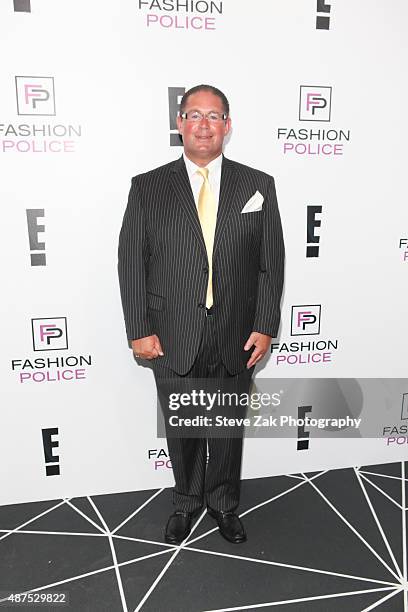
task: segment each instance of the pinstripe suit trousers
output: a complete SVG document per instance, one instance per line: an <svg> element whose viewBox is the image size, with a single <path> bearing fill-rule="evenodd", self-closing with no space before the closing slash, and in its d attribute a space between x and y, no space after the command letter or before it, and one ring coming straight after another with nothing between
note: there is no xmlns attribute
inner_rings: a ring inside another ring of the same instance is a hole
<svg viewBox="0 0 408 612"><path fill-rule="evenodd" d="M167 441L175 482L173 493L173 502L175 509L192 512L200 509L204 502L214 510L233 511L238 507L240 495L240 479L243 437L217 438L180 438L167 436ZM186 375L182 376L167 367L160 365L160 360L152 360L159 400L163 410L164 402L168 401L168 395L164 390L164 381L186 377L199 379L212 378L221 379L234 378L238 384L241 392L249 392L253 368L231 376L223 363L222 363L215 333L215 314L206 317L199 351L192 367ZM207 465L207 442L209 456Z"/></svg>

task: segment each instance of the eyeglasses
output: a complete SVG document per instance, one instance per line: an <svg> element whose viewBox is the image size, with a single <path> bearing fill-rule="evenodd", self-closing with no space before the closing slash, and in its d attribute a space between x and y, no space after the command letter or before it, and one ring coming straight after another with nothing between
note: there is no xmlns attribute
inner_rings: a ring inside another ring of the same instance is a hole
<svg viewBox="0 0 408 612"><path fill-rule="evenodd" d="M227 119L227 113L220 113L215 111L211 111L207 113L203 113L199 111L194 110L185 112L180 113L180 116L184 119L196 123L200 122L204 117L211 123L216 123Z"/></svg>

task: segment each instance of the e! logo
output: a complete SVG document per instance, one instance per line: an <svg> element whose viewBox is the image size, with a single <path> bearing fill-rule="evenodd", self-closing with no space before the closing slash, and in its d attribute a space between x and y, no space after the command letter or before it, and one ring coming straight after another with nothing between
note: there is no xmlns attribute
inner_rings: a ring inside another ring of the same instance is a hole
<svg viewBox="0 0 408 612"><path fill-rule="evenodd" d="M332 5L326 4L325 0L317 0L317 13L323 13L327 15L316 15L316 29L329 30L330 24L330 16L326 14L330 12Z"/></svg>
<svg viewBox="0 0 408 612"><path fill-rule="evenodd" d="M318 219L316 219L316 215L322 212L322 206L307 206L307 238L306 257L319 257L319 244L320 236L315 234L315 228L321 227L321 221Z"/></svg>
<svg viewBox="0 0 408 612"><path fill-rule="evenodd" d="M27 209L26 211L29 239L30 251L45 251L45 243L39 241L38 234L44 232L45 226L37 223L38 218L44 217L44 209ZM30 252L31 266L46 266L46 252L40 253Z"/></svg>
<svg viewBox="0 0 408 612"><path fill-rule="evenodd" d="M31 12L31 5L30 0L13 0L14 2L14 12Z"/></svg>
<svg viewBox="0 0 408 612"><path fill-rule="evenodd" d="M169 114L170 136L170 146L182 146L182 140L180 134L178 133L176 120L180 107L180 103L185 91L185 87L168 87L168 100Z"/></svg>
<svg viewBox="0 0 408 612"><path fill-rule="evenodd" d="M408 419L408 393L404 393L402 399L401 419L401 420L405 420Z"/></svg>
<svg viewBox="0 0 408 612"><path fill-rule="evenodd" d="M307 450L309 447L309 442L310 432L305 430L304 425L299 425L298 428L297 446L297 450ZM304 420L307 412L308 413L312 411L312 406L298 406L298 420Z"/></svg>
<svg viewBox="0 0 408 612"><path fill-rule="evenodd" d="M50 428L46 429L42 429L43 448L46 466L46 476L56 475L60 475L59 455L53 455L53 449L58 447L60 443L56 440L52 440L52 436L58 435L58 428Z"/></svg>

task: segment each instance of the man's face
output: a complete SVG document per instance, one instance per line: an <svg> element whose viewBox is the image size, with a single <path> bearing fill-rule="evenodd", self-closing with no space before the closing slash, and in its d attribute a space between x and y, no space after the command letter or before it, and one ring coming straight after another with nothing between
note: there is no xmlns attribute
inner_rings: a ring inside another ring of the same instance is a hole
<svg viewBox="0 0 408 612"><path fill-rule="evenodd" d="M192 122L177 116L177 125L179 132L183 138L184 150L186 154L191 160L197 162L202 161L204 165L221 154L224 137L228 134L231 124L230 118L216 122L210 122L205 116L200 122ZM205 91L201 91L189 96L184 111L188 113L192 111L199 111L204 114L214 111L223 114L224 110L221 99L210 92Z"/></svg>

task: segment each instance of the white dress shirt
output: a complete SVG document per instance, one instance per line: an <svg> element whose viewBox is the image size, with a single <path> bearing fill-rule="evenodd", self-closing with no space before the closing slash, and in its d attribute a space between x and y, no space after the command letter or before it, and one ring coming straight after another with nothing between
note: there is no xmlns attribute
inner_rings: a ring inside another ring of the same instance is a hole
<svg viewBox="0 0 408 612"><path fill-rule="evenodd" d="M213 160L206 166L209 171L208 178L210 186L214 196L217 208L218 210L218 207L221 177L222 157L222 153L218 157ZM198 206L198 200L200 191L204 180L202 175L196 173L199 168L200 167L193 163L183 152L183 156L185 163L196 206Z"/></svg>

